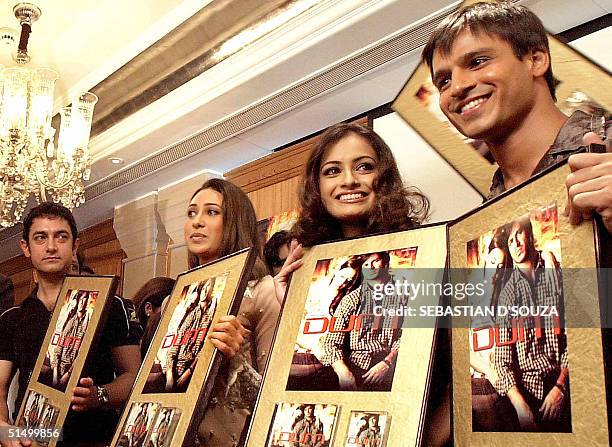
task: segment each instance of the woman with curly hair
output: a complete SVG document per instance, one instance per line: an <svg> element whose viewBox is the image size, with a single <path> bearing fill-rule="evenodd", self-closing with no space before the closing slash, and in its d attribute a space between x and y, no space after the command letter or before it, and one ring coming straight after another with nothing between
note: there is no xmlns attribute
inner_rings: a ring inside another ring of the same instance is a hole
<svg viewBox="0 0 612 447"><path fill-rule="evenodd" d="M328 128L321 136L309 157L299 194L301 209L299 219L291 230L292 238L289 253L282 269L274 278L277 297L282 303L290 274L302 265L303 248L331 241L371 235L378 233L407 230L417 227L429 214L429 200L417 188L404 186L396 161L390 148L376 132L359 124L341 123Z"/></svg>
<svg viewBox="0 0 612 447"><path fill-rule="evenodd" d="M360 285L360 281L361 267L364 261L361 256L351 256L349 259L342 263L333 275L330 281L329 288L331 299L329 307L329 314L333 316L342 298L358 288Z"/></svg>
<svg viewBox="0 0 612 447"><path fill-rule="evenodd" d="M293 238L285 264L274 280L278 300L284 298L290 274L302 265L303 248L335 240L366 236L378 233L407 230L418 227L428 216L430 202L417 188L404 186L400 173L390 148L374 130L355 124L341 123L328 129L322 134L307 163L303 182L299 195L301 210L300 218L292 230ZM428 408L437 407L443 410L435 410L431 418L430 433L425 434L428 445L440 445L450 436L450 412L448 387L450 373L445 370L438 382L445 389L436 394L443 395L443 402L429 402ZM443 350L439 350L441 356L445 357ZM449 361L445 358L440 363Z"/></svg>
<svg viewBox="0 0 612 447"><path fill-rule="evenodd" d="M301 215L291 234L305 247L339 239L369 235L381 232L408 230L417 226L428 215L429 201L417 188L404 186L394 157L389 147L379 135L369 128L355 124L341 123L328 129L322 134L307 163L305 175L299 197L301 208Z"/></svg>

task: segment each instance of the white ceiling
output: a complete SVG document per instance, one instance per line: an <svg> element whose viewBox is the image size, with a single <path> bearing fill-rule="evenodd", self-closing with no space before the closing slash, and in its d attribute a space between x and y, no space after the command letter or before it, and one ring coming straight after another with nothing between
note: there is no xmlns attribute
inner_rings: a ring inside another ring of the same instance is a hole
<svg viewBox="0 0 612 447"><path fill-rule="evenodd" d="M457 3L447 0L324 0L308 13L284 26L92 139L90 146L95 162L92 174L92 182L100 182L120 169L124 169L259 102L336 65L339 61L364 52ZM53 68L60 73L57 98L70 92L91 88L201 8L210 1L145 0L80 0L38 0L44 14L33 26L29 48L34 64ZM283 113L162 169L82 205L75 213L80 227L85 228L112 216L114 207L202 170L207 169L223 172L270 153L273 149L390 101L396 96L419 59L418 49L393 60L314 98L310 98ZM549 31L556 33L612 12L612 0L533 0L522 2L540 15ZM0 27L4 24L17 28L9 1L0 6ZM2 241L0 261L16 255L16 239ZM126 163L118 167L107 161L110 156L122 157ZM6 54L0 54L0 64L11 63Z"/></svg>
<svg viewBox="0 0 612 447"><path fill-rule="evenodd" d="M28 46L28 51L32 58L29 67L50 67L60 74L56 89L56 109L71 102L69 98L77 92L90 89L207 4L212 0L128 0L29 0L43 10L40 19L33 24ZM4 0L0 6L0 27L14 28L19 34L20 27L12 8L18 1ZM15 65L11 57L11 52L4 48L0 55L0 64L7 66Z"/></svg>

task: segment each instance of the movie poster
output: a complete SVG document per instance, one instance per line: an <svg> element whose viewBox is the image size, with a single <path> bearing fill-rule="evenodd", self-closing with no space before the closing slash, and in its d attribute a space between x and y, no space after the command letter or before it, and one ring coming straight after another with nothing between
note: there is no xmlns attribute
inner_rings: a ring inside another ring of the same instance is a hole
<svg viewBox="0 0 612 447"><path fill-rule="evenodd" d="M98 295L98 291L78 290L68 290L61 304L62 306L59 317L56 323L55 330L49 344L46 349L46 355L37 381L60 391L65 391L68 383L86 331L92 316L96 300Z"/></svg>
<svg viewBox="0 0 612 447"><path fill-rule="evenodd" d="M377 412L351 411L347 435L343 447L387 447L386 442L389 430L390 420L390 415L385 412Z"/></svg>
<svg viewBox="0 0 612 447"><path fill-rule="evenodd" d="M223 293L228 273L187 285L183 289L180 296L180 300L174 310L165 335L162 340L142 393L182 393L187 390L193 373L196 367L199 354L204 344L210 324L213 320L217 305Z"/></svg>
<svg viewBox="0 0 612 447"><path fill-rule="evenodd" d="M376 295L377 288L395 280L392 270L411 269L416 261L417 247L399 249L319 260L312 275L299 332L295 344L291 369L286 390L321 391L331 390L336 391L391 391L401 336L401 318L390 321L386 318L374 316L376 306L397 308L406 297L384 294Z"/></svg>
<svg viewBox="0 0 612 447"><path fill-rule="evenodd" d="M181 410L177 408L167 407L162 407L157 414L149 440L147 447L170 447L181 413Z"/></svg>
<svg viewBox="0 0 612 447"><path fill-rule="evenodd" d="M152 402L136 402L131 405L130 410L118 440L117 447L145 447L148 438L151 434L153 426L160 404Z"/></svg>
<svg viewBox="0 0 612 447"><path fill-rule="evenodd" d="M541 432L571 432L571 416L566 335L563 325L563 292L561 270L561 253L557 204L553 204L535 209L530 213L494 229L467 243L467 265L470 269L472 282L480 282L485 285L485 294L472 303L491 312L482 312L470 321L470 369L472 389L472 432L536 431Z"/></svg>
<svg viewBox="0 0 612 447"><path fill-rule="evenodd" d="M266 447L292 447L296 446L313 447L329 447L332 442L337 419L338 407L334 405L306 403L278 403L271 426Z"/></svg>

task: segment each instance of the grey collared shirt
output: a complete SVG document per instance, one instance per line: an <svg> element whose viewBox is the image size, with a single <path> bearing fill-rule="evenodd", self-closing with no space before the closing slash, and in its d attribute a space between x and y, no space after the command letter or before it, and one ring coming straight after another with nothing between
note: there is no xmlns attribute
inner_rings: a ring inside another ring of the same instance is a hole
<svg viewBox="0 0 612 447"><path fill-rule="evenodd" d="M581 111L575 111L568 119L559 132L554 142L539 162L533 172L532 176L542 171L548 167L558 162L567 158L579 149L583 144L582 140L584 135L591 130L591 116ZM493 177L489 195L486 200L489 200L503 193L506 189L503 174L499 167Z"/></svg>

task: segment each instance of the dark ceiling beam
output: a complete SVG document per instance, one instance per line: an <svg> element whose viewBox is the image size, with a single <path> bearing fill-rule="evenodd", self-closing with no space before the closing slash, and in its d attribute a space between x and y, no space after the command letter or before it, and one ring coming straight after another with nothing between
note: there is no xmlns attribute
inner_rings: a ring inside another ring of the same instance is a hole
<svg viewBox="0 0 612 447"><path fill-rule="evenodd" d="M268 0L264 2L248 0L215 0L181 24L172 31L131 60L91 90L99 97L92 125L92 137L103 132L134 113L164 96L223 60L213 57L216 49L231 37L267 18L280 8L286 8L300 0Z"/></svg>

